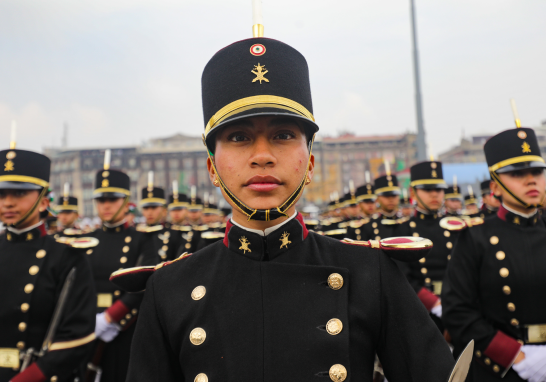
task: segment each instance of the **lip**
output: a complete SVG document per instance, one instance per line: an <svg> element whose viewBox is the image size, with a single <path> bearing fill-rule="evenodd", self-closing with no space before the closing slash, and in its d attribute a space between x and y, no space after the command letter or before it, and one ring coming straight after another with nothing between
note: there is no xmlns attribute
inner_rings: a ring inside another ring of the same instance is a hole
<svg viewBox="0 0 546 382"><path fill-rule="evenodd" d="M250 178L244 185L248 188L258 192L268 192L273 190L279 187L281 183L279 179L273 176L267 175L257 175Z"/></svg>
<svg viewBox="0 0 546 382"><path fill-rule="evenodd" d="M540 194L538 190L531 190L526 193L527 196L536 197L534 196L539 196L539 194Z"/></svg>
<svg viewBox="0 0 546 382"><path fill-rule="evenodd" d="M14 212L6 212L2 214L3 218L8 219L10 219L16 217L17 214Z"/></svg>

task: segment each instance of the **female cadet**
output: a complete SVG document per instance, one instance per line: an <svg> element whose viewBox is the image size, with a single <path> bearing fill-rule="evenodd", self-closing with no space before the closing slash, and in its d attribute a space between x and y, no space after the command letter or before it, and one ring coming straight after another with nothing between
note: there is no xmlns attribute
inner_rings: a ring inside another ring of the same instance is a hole
<svg viewBox="0 0 546 382"><path fill-rule="evenodd" d="M27 382L58 381L73 381L89 349L89 345L95 337L94 333L95 317L94 311L95 297L90 268L84 254L67 245L56 242L53 237L47 235L39 214L47 208L48 202L46 195L49 183L50 160L41 154L15 149L12 142L12 149L0 151L3 162L0 168L0 219L7 227L7 231L0 239L0 381ZM54 312L61 304L65 304L56 320ZM67 292L62 294L63 287Z"/></svg>
<svg viewBox="0 0 546 382"><path fill-rule="evenodd" d="M375 356L378 352L389 381L447 381L454 364L449 348L394 262L379 248L382 244L351 245L308 231L294 207L305 185L312 180L314 163L311 147L317 127L313 118L307 62L298 51L276 39L254 38L235 43L219 51L207 64L202 77L203 104L206 126L204 138L209 152L208 166L211 180L233 207L233 218L228 222L224 239L162 267L149 279L132 348L128 381L322 381L371 381ZM136 289L135 284L154 268L119 271L111 277L115 283ZM405 256L415 252L395 249L390 252ZM416 244L411 240L399 240L410 246ZM427 240L415 239L420 245Z"/></svg>
<svg viewBox="0 0 546 382"><path fill-rule="evenodd" d="M545 200L546 179L544 173L544 163L534 131L526 128L506 130L488 140L484 147L485 154L492 180L491 191L503 200L496 216L488 218L481 224L462 231L454 250L452 260L448 268L442 295L444 316L443 320L453 340L457 353L468 339L476 340L475 361L471 371L472 381L546 381L546 307L543 303L546 299L546 226L536 210Z"/></svg>

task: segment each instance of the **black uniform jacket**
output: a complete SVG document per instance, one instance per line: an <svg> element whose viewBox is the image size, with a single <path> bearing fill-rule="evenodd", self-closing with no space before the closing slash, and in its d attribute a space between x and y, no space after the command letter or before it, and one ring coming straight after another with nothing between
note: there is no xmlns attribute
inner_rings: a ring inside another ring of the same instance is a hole
<svg viewBox="0 0 546 382"><path fill-rule="evenodd" d="M433 242L433 247L427 257L415 262L399 264L420 299L429 312L437 301L441 292L446 269L451 258L451 253L459 232L458 230L451 230L440 227L441 215L431 213L427 214L416 210L414 216L407 221L397 227L396 236L410 236L427 238Z"/></svg>
<svg viewBox="0 0 546 382"><path fill-rule="evenodd" d="M453 254L453 258L448 269L442 297L443 305L443 320L452 337L456 353L460 352L469 339L475 339L475 355L471 372L474 381L522 381L517 374L510 368L521 347L518 341L534 344L546 344L546 287L546 226L538 214L528 219L514 214L501 207L496 217L486 219L482 225L474 226L461 232ZM533 333L533 327L530 332L525 326L543 324ZM506 377L501 378L507 372Z"/></svg>
<svg viewBox="0 0 546 382"><path fill-rule="evenodd" d="M395 213L393 216L389 216L379 213L375 214L360 227L355 227L355 223L349 226L347 237L354 240L379 240L395 236L395 230L398 224L398 217Z"/></svg>
<svg viewBox="0 0 546 382"><path fill-rule="evenodd" d="M372 381L375 353L379 355L390 382L446 381L455 362L444 340L394 262L380 250L348 244L307 231L300 214L265 237L228 223L225 239L156 271L148 282L133 342L128 381L205 381L226 381L330 381L329 371L347 369L347 381Z"/></svg>
<svg viewBox="0 0 546 382"><path fill-rule="evenodd" d="M171 226L171 230L175 231L174 234L178 233L179 237L181 237L180 245L177 252L177 257L186 252L191 253L197 250L200 242L202 233L208 231L209 227L204 224L195 224L191 225L175 225Z"/></svg>
<svg viewBox="0 0 546 382"><path fill-rule="evenodd" d="M1 324L0 337L0 381L8 381L18 373L9 364L9 359L16 351L25 352L28 348L40 349L45 337L62 288L71 269L76 268L75 278L68 296L60 322L48 353L27 369L22 380L29 381L43 381L47 380L68 381L74 370L82 363L89 349L89 344L94 340L95 318L95 293L90 268L83 253L64 244L57 243L53 237L47 236L44 226L40 226L19 235L9 231L0 237L0 320Z"/></svg>
<svg viewBox="0 0 546 382"><path fill-rule="evenodd" d="M136 231L143 233L146 238L150 243L152 250L156 257L155 263L173 260L176 258L177 252L181 242L181 238L172 231L171 228L161 224L158 224L153 226L143 225L136 226Z"/></svg>
<svg viewBox="0 0 546 382"><path fill-rule="evenodd" d="M201 233L200 240L197 247L197 250L201 249L216 242L217 241L221 240L225 237L224 233L225 231L226 225L218 222L216 223L207 224L208 230Z"/></svg>

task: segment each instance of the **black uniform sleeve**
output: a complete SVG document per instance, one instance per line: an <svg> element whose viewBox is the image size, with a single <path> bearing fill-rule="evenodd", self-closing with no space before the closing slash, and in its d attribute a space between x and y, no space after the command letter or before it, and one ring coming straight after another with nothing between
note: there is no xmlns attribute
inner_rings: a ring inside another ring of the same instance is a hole
<svg viewBox="0 0 546 382"><path fill-rule="evenodd" d="M146 382L151 381L174 382L183 381L183 377L181 368L177 359L169 344L156 308L156 303L154 283L153 275L148 281L146 291L142 305L139 319L136 328L131 347L131 355L128 372L127 381L134 382Z"/></svg>
<svg viewBox="0 0 546 382"><path fill-rule="evenodd" d="M483 248L479 249L474 240L470 228L461 232L454 249L451 262L448 268L443 286L442 295L443 322L451 336L455 346L462 349L465 344L474 338L477 359L479 363L491 369L497 364L506 370L510 368L519 352L521 346L517 340L494 328L481 313L479 293L480 287L480 272ZM482 361L486 357L490 358L495 363Z"/></svg>
<svg viewBox="0 0 546 382"><path fill-rule="evenodd" d="M377 353L384 369L386 378L391 382L426 381L434 382L447 380L454 366L455 362L446 342L427 312L393 261L385 255L381 253L380 259L381 317L382 322L378 349Z"/></svg>

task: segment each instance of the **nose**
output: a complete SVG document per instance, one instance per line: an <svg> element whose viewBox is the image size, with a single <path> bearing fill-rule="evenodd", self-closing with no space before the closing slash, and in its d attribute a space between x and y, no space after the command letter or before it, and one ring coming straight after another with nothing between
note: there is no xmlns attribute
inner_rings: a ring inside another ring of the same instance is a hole
<svg viewBox="0 0 546 382"><path fill-rule="evenodd" d="M273 155L270 141L264 136L258 136L255 141L252 154L249 160L251 167L261 167L259 168L273 167L276 165L277 161L276 157Z"/></svg>

